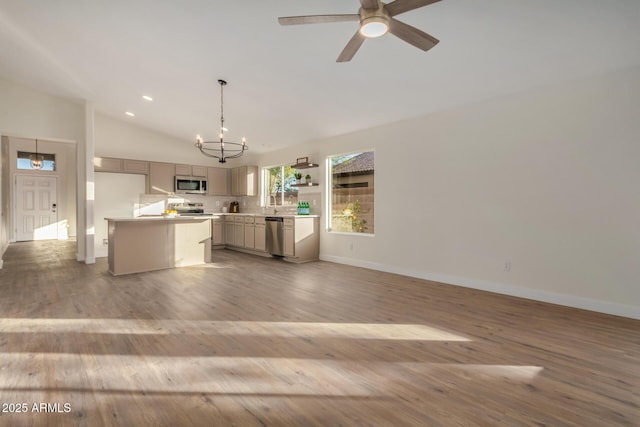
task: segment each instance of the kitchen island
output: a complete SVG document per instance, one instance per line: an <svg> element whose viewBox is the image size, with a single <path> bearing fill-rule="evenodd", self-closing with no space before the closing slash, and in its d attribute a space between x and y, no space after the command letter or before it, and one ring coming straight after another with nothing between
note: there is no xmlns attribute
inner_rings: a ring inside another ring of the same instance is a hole
<svg viewBox="0 0 640 427"><path fill-rule="evenodd" d="M204 264L211 262L211 216L204 215L192 217L181 216L175 217L156 216L125 218L105 218L108 223L108 263L110 273L114 275L129 274L169 268Z"/></svg>

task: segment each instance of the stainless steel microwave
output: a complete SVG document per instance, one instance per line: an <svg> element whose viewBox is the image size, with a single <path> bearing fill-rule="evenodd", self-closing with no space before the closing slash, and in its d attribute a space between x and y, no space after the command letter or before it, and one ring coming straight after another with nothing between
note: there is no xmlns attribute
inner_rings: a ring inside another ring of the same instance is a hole
<svg viewBox="0 0 640 427"><path fill-rule="evenodd" d="M207 182L206 178L201 177L179 176L175 176L175 186L174 190L176 194L206 194L207 190Z"/></svg>

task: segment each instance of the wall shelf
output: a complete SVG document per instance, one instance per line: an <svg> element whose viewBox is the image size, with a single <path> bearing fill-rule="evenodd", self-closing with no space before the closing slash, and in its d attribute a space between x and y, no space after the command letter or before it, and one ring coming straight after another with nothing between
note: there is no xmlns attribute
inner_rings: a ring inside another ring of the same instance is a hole
<svg viewBox="0 0 640 427"><path fill-rule="evenodd" d="M295 164L291 165L292 168L297 169L303 169L314 168L319 167L319 164L313 163L308 161L308 157L304 157L302 158L298 158Z"/></svg>
<svg viewBox="0 0 640 427"><path fill-rule="evenodd" d="M297 183L295 184L291 184L292 187L306 187L315 186L319 186L319 183Z"/></svg>

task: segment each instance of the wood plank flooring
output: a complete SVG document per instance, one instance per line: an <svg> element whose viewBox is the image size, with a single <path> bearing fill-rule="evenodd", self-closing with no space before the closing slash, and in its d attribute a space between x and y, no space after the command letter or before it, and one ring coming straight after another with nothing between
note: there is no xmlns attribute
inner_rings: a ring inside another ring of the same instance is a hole
<svg viewBox="0 0 640 427"><path fill-rule="evenodd" d="M12 244L8 250L0 277L0 411L0 426L538 426L640 426L640 321L627 319L324 262L298 265L224 250L214 251L211 265L115 277L108 274L105 258L90 266L75 262L75 243L51 241Z"/></svg>

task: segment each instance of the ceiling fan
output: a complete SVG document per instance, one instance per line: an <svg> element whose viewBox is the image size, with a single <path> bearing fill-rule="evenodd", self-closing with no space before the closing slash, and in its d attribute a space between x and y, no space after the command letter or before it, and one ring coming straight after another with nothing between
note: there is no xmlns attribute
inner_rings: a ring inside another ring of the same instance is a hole
<svg viewBox="0 0 640 427"><path fill-rule="evenodd" d="M414 27L394 19L394 16L440 1L441 0L395 0L387 4L379 0L360 0L361 5L358 14L340 14L281 17L277 19L281 25L289 25L354 21L360 21L359 29L347 44L338 57L336 62L345 62L350 61L361 46L366 38L380 37L388 32L424 51L428 50L440 42L430 35Z"/></svg>

